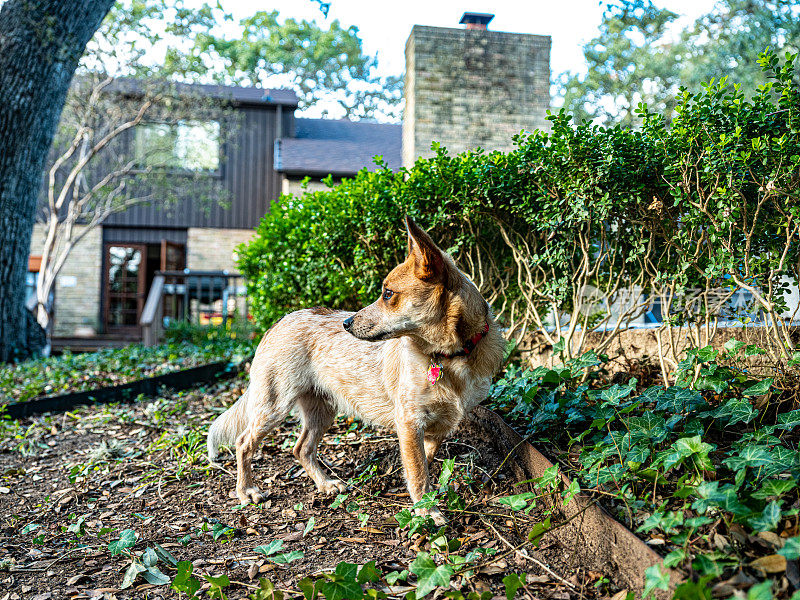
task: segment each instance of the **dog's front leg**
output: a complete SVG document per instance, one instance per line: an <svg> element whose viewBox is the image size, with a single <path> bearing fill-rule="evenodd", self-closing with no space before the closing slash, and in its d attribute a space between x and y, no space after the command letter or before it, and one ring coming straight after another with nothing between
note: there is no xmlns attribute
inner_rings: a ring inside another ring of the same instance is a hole
<svg viewBox="0 0 800 600"><path fill-rule="evenodd" d="M424 444L424 431L414 423L405 421L396 423L402 461L404 467L407 484L412 503L416 504L422 499L423 495L429 491L429 485L428 462L426 458ZM424 509L419 510L419 514L428 514L433 518L437 525L442 525L446 524L446 519L436 507L430 510Z"/></svg>

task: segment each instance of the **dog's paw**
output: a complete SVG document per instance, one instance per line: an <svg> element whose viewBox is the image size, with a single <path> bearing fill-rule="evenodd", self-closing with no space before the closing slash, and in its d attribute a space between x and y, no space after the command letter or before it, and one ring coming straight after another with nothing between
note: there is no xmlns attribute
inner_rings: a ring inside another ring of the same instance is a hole
<svg viewBox="0 0 800 600"><path fill-rule="evenodd" d="M256 504L262 503L263 497L260 491L257 487L249 487L243 490L237 490L237 496L239 500L241 505L246 505L251 503Z"/></svg>
<svg viewBox="0 0 800 600"><path fill-rule="evenodd" d="M327 480L318 486L319 491L324 494L329 496L338 493L344 493L346 490L346 486L342 481L332 480Z"/></svg>
<svg viewBox="0 0 800 600"><path fill-rule="evenodd" d="M417 509L417 514L421 516L429 516L433 519L434 523L438 526L445 526L448 522L447 518L442 514L440 510L434 508L432 509Z"/></svg>

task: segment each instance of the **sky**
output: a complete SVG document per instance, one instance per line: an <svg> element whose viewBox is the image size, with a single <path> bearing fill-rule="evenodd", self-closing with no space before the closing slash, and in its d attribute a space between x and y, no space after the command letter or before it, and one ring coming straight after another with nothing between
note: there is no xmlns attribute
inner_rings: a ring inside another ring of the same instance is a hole
<svg viewBox="0 0 800 600"><path fill-rule="evenodd" d="M378 54L380 74L397 74L404 71L404 45L414 24L450 27L462 27L458 23L464 11L492 13L495 17L488 27L493 30L546 35L552 36L551 69L553 75L566 71L585 72L586 67L582 53L582 46L597 34L603 8L598 0L506 0L491 2L480 0L404 0L397 2L369 2L353 0L330 0L330 8L327 19L321 14L318 4L309 0L274 0L264 3L255 3L251 0L222 0L223 7L239 18L258 10L277 10L285 17L313 19L323 24L326 20L337 19L345 25L358 26L367 54ZM683 16L680 26L691 24L697 17L710 11L716 0L656 0L656 4Z"/></svg>

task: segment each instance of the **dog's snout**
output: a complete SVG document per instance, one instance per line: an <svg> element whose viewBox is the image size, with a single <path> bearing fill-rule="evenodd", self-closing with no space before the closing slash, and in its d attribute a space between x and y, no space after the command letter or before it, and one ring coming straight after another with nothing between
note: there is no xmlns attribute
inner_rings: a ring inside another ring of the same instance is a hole
<svg viewBox="0 0 800 600"><path fill-rule="evenodd" d="M343 326L346 331L350 331L350 328L351 330L353 324L354 316L351 316L343 321Z"/></svg>

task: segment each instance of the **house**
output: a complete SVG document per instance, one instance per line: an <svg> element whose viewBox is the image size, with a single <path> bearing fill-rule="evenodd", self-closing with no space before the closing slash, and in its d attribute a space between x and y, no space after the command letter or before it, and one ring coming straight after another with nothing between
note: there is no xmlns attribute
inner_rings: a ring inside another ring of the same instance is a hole
<svg viewBox="0 0 800 600"><path fill-rule="evenodd" d="M336 180L355 175L361 168L375 168L374 155L394 170L430 153L431 141L437 140L454 152L477 146L492 149L510 149L512 134L548 126L545 117L550 98L550 37L490 31L487 26L493 15L466 12L460 21L464 28L414 26L406 44L405 116L402 125L303 118L295 115L298 100L292 90L193 85L182 86L201 97L225 99L239 124L225 140L220 134L226 122L205 116L169 125L152 121L134 128L132 150L163 139L182 144L158 149L169 156L172 178L179 187L182 175L200 172L224 192L224 202L201 204L190 190L185 190L178 201L166 207L155 201L112 216L85 236L65 264L56 282L54 337L69 347L81 336L113 335L127 339L141 339L140 320L156 271L235 271L235 248L250 238L261 217L283 193L300 193L305 178L310 189L322 187L322 179L330 175ZM43 246L44 227L36 224L31 249L31 269L37 269L37 249Z"/></svg>

